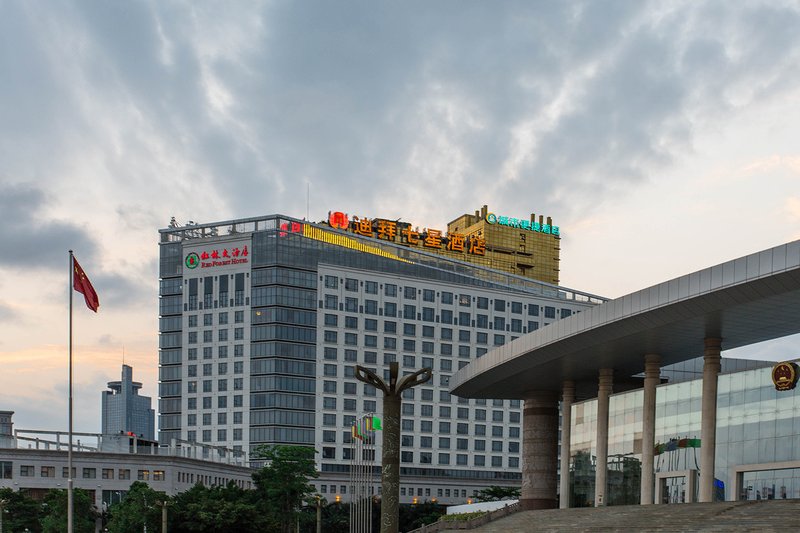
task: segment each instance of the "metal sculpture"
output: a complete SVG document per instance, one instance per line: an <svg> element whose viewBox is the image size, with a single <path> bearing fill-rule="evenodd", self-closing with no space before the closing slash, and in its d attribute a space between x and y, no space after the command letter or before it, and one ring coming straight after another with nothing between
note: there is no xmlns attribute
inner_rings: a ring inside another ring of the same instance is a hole
<svg viewBox="0 0 800 533"><path fill-rule="evenodd" d="M411 374L399 378L399 364L394 362L389 364L389 380L388 384L373 372L361 366L355 366L355 376L358 380L376 387L384 392L383 407L383 440L381 478L381 533L398 533L399 527L399 480L401 395L404 390L423 384L430 380L432 376L432 369L424 368Z"/></svg>

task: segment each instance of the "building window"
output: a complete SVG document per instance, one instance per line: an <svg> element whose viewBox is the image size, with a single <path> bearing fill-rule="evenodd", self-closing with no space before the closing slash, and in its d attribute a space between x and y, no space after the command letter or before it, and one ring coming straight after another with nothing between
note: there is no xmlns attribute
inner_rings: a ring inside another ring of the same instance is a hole
<svg viewBox="0 0 800 533"><path fill-rule="evenodd" d="M112 468L103 468L101 473L102 479L114 479L114 469Z"/></svg>
<svg viewBox="0 0 800 533"><path fill-rule="evenodd" d="M324 281L325 287L328 288L334 289L338 288L338 276L326 275Z"/></svg>
<svg viewBox="0 0 800 533"><path fill-rule="evenodd" d="M378 283L374 281L366 281L364 284L364 292L368 294L377 294L378 292Z"/></svg>
<svg viewBox="0 0 800 533"><path fill-rule="evenodd" d="M163 481L165 478L165 471L161 470L154 470L153 473L152 479L155 481Z"/></svg>
<svg viewBox="0 0 800 533"><path fill-rule="evenodd" d="M40 476L44 478L54 478L55 476L55 467L53 466L42 466L40 469Z"/></svg>
<svg viewBox="0 0 800 533"><path fill-rule="evenodd" d="M95 479L96 477L96 469L94 468L83 468L82 471L82 477L85 479Z"/></svg>
<svg viewBox="0 0 800 533"><path fill-rule="evenodd" d="M131 476L131 472L130 469L118 469L118 479L121 480L130 480Z"/></svg>
<svg viewBox="0 0 800 533"><path fill-rule="evenodd" d="M34 477L35 475L35 467L32 465L21 465L20 468L20 476L25 477Z"/></svg>
<svg viewBox="0 0 800 533"><path fill-rule="evenodd" d="M450 310L441 310L440 317L441 315L441 323L446 324L452 324L453 322L453 312ZM443 339L446 337L442 337ZM443 330L445 329L444 327Z"/></svg>
<svg viewBox="0 0 800 533"><path fill-rule="evenodd" d="M551 319L555 318L555 308L551 306L545 306L544 310L544 314L545 318L551 318Z"/></svg>
<svg viewBox="0 0 800 533"><path fill-rule="evenodd" d="M348 291L353 292L358 291L358 280L356 279L350 278L346 278L345 281L345 290Z"/></svg>
<svg viewBox="0 0 800 533"><path fill-rule="evenodd" d="M396 297L397 293L397 286L393 284L385 284L385 296L394 297Z"/></svg>
<svg viewBox="0 0 800 533"><path fill-rule="evenodd" d="M338 308L338 296L334 295L325 295L324 300L324 306L326 309L337 310Z"/></svg>

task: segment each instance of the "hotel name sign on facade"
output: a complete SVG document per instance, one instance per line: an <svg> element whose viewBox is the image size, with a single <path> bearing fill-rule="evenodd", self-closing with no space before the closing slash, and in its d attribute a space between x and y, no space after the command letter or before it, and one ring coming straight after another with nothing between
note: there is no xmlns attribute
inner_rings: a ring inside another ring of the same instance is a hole
<svg viewBox="0 0 800 533"><path fill-rule="evenodd" d="M401 222L396 220L350 216L342 212L333 211L328 214L328 224L333 228L345 230L355 234L410 246L465 253L482 256L486 254L486 241L481 237L453 232L444 233L440 230L427 228L422 231L414 230L410 223ZM485 219L487 223L516 228L538 233L551 234L555 236L560 236L559 227L527 220L498 216L490 212Z"/></svg>

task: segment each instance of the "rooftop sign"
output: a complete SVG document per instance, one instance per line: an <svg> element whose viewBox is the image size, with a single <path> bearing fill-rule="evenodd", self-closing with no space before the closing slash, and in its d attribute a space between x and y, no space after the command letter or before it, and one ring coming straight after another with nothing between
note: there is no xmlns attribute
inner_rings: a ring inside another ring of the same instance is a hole
<svg viewBox="0 0 800 533"><path fill-rule="evenodd" d="M499 216L493 213L488 213L486 216L486 222L495 225L499 225L522 229L538 233L551 234L555 236L560 236L560 229L558 226L536 222L532 222L526 219L510 218L506 216Z"/></svg>
<svg viewBox="0 0 800 533"><path fill-rule="evenodd" d="M485 255L486 244L484 239L474 236L468 236L456 233L449 233L443 234L441 230L427 228L422 231L414 230L409 223L377 218L372 219L355 217L350 218L347 214L340 212L329 212L328 223L332 228L342 229L360 235L410 246L428 248L480 255Z"/></svg>

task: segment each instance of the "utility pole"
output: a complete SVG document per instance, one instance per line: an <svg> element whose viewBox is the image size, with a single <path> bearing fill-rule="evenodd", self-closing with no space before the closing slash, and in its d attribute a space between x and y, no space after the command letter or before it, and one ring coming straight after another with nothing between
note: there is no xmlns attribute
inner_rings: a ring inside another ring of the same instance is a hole
<svg viewBox="0 0 800 533"><path fill-rule="evenodd" d="M5 506L9 503L8 500L2 499L0 499L0 533L3 533L3 515L5 511Z"/></svg>
<svg viewBox="0 0 800 533"><path fill-rule="evenodd" d="M399 533L399 485L401 394L405 390L425 383L432 378L432 368L424 368L412 374L399 378L399 364L393 361L390 365L390 372L388 384L374 373L363 366L355 366L355 376L358 380L376 387L384 392L383 409L383 439L381 477L381 522L380 529L381 533Z"/></svg>
<svg viewBox="0 0 800 533"><path fill-rule="evenodd" d="M321 496L317 494L316 501L317 505L316 506L316 533L322 533L322 529L321 508L322 510L321 501Z"/></svg>
<svg viewBox="0 0 800 533"><path fill-rule="evenodd" d="M161 527L162 533L167 533L168 528L167 527L167 520L168 516L167 509L171 502L165 500L156 502L158 506L160 506L162 511L161 516Z"/></svg>

